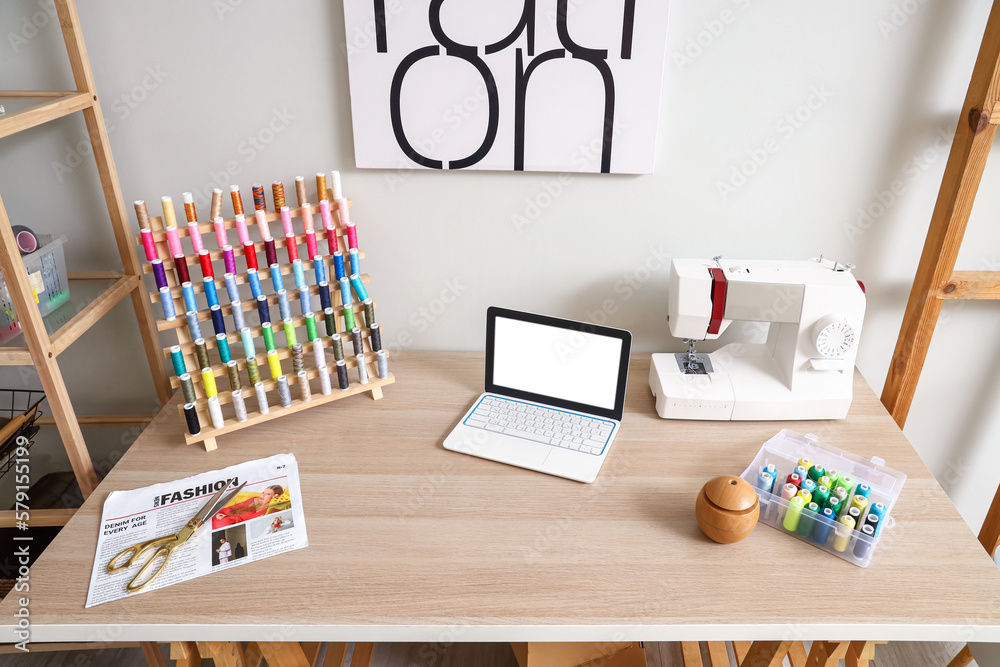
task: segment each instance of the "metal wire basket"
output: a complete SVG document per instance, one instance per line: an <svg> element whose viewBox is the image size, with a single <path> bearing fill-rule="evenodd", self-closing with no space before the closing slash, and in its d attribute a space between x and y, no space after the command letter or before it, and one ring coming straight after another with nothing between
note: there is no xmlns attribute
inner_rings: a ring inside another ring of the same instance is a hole
<svg viewBox="0 0 1000 667"><path fill-rule="evenodd" d="M0 478L15 466L18 437L23 436L27 441L25 448L30 449L33 444L34 438L39 429L37 421L43 413L39 405L46 399L42 390L20 389L0 389Z"/></svg>

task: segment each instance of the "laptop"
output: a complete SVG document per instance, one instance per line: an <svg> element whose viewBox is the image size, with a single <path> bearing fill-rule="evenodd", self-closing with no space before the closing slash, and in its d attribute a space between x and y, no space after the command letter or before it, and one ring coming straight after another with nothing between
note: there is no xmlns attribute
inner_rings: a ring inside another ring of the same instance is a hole
<svg viewBox="0 0 1000 667"><path fill-rule="evenodd" d="M490 306L487 315L485 390L443 443L446 449L587 483L595 481L620 426L624 405L631 341L628 331Z"/></svg>

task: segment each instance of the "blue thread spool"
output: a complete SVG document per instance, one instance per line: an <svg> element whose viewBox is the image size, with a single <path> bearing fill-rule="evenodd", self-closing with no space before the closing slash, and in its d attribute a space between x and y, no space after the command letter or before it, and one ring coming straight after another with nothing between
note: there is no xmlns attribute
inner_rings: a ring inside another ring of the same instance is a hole
<svg viewBox="0 0 1000 667"><path fill-rule="evenodd" d="M798 474L802 480L808 479L808 469L801 465L797 465L794 469L795 474Z"/></svg>
<svg viewBox="0 0 1000 667"><path fill-rule="evenodd" d="M368 299L368 294L358 274L351 274L350 280L359 301L364 301Z"/></svg>
<svg viewBox="0 0 1000 667"><path fill-rule="evenodd" d="M195 311L198 309L195 294L192 283L189 281L181 284L186 312L187 311Z"/></svg>
<svg viewBox="0 0 1000 667"><path fill-rule="evenodd" d="M301 286L299 289L299 298L301 310L301 314L304 315L312 310L312 306L310 290L308 286Z"/></svg>
<svg viewBox="0 0 1000 667"><path fill-rule="evenodd" d="M773 478L769 472L764 470L759 473L756 483L756 488L769 494L773 483Z"/></svg>
<svg viewBox="0 0 1000 667"><path fill-rule="evenodd" d="M304 276L304 272L302 262L299 258L292 262L292 266L295 284L298 289L305 285Z"/></svg>
<svg viewBox="0 0 1000 667"><path fill-rule="evenodd" d="M255 347L251 330L245 326L240 331L245 356L248 358L254 356L255 356Z"/></svg>
<svg viewBox="0 0 1000 667"><path fill-rule="evenodd" d="M277 263L275 263L270 265L270 271L273 289L276 292L285 288L284 287L280 267Z"/></svg>
<svg viewBox="0 0 1000 667"><path fill-rule="evenodd" d="M868 515L877 517L877 521L874 526L874 535L877 537L880 531L882 524L884 524L886 515L886 506L882 503L877 502L870 504Z"/></svg>
<svg viewBox="0 0 1000 667"><path fill-rule="evenodd" d="M170 348L170 353L175 375L179 377L187 372L185 362L179 345L175 345Z"/></svg>
<svg viewBox="0 0 1000 667"><path fill-rule="evenodd" d="M188 311L186 315L190 336L192 340L196 340L202 337L197 311Z"/></svg>
<svg viewBox="0 0 1000 667"><path fill-rule="evenodd" d="M321 255L317 255L313 258L315 278L317 284L327 281L325 265Z"/></svg>
<svg viewBox="0 0 1000 667"><path fill-rule="evenodd" d="M231 273L226 273L224 276L225 285L230 302L239 300L239 294L237 285L235 275Z"/></svg>
<svg viewBox="0 0 1000 667"><path fill-rule="evenodd" d="M245 327L244 313L241 301L237 300L231 303L234 325L234 330L239 331Z"/></svg>
<svg viewBox="0 0 1000 667"><path fill-rule="evenodd" d="M816 490L817 486L815 482L810 479L803 478L800 488L808 491L812 495Z"/></svg>
<svg viewBox="0 0 1000 667"><path fill-rule="evenodd" d="M331 297L329 284L325 281L318 283L321 308L324 312L332 306L331 301Z"/></svg>
<svg viewBox="0 0 1000 667"><path fill-rule="evenodd" d="M168 321L176 320L176 314L175 305L169 287L164 287L159 289L164 318Z"/></svg>
<svg viewBox="0 0 1000 667"><path fill-rule="evenodd" d="M267 299L265 296L262 295L257 298L257 303L260 323L262 326L265 322L269 322L271 321Z"/></svg>
<svg viewBox="0 0 1000 667"><path fill-rule="evenodd" d="M344 259L342 251L337 251L333 254L335 277L338 281L346 277Z"/></svg>
<svg viewBox="0 0 1000 667"><path fill-rule="evenodd" d="M214 278L205 278L203 282L204 284L204 289L209 307L219 305L218 296Z"/></svg>
<svg viewBox="0 0 1000 667"><path fill-rule="evenodd" d="M342 305L346 307L351 304L351 291L350 284L347 278L340 278L340 286Z"/></svg>
<svg viewBox="0 0 1000 667"><path fill-rule="evenodd" d="M821 516L816 520L812 535L815 542L822 545L826 543L833 528L836 515L834 511L830 508L824 508L820 513Z"/></svg>
<svg viewBox="0 0 1000 667"><path fill-rule="evenodd" d="M769 464L765 466L763 471L771 475L772 480L770 488L768 490L769 493L774 493L774 486L777 479L777 470L775 464ZM371 322L367 325L371 328ZM366 305L366 316L367 314L367 303Z"/></svg>
<svg viewBox="0 0 1000 667"><path fill-rule="evenodd" d="M861 482L856 487L854 490L854 495L863 495L866 499L870 498L871 487L867 483Z"/></svg>
<svg viewBox="0 0 1000 667"><path fill-rule="evenodd" d="M220 333L216 335L217 345L222 363L228 363L231 359L231 350L225 333Z"/></svg>
<svg viewBox="0 0 1000 667"><path fill-rule="evenodd" d="M353 248L349 250L350 268L352 274L356 274L360 275L360 266L359 255L358 250Z"/></svg>
<svg viewBox="0 0 1000 667"><path fill-rule="evenodd" d="M249 268L247 273L253 297L256 299L262 295L262 291L259 277L257 269Z"/></svg>
<svg viewBox="0 0 1000 667"><path fill-rule="evenodd" d="M216 334L224 333L226 331L220 305L213 305L210 310L214 329Z"/></svg>
<svg viewBox="0 0 1000 667"><path fill-rule="evenodd" d="M283 320L290 319L290 306L288 298L287 291L283 289L279 289L276 294L278 299L279 305L280 318Z"/></svg>

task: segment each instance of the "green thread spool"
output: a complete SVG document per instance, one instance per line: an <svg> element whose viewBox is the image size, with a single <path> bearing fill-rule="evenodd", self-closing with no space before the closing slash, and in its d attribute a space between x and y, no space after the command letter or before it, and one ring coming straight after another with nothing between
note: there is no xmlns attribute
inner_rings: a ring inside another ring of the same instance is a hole
<svg viewBox="0 0 1000 667"><path fill-rule="evenodd" d="M232 391L238 391L241 387L241 381L239 376L239 372L236 360L230 360L226 365L230 386Z"/></svg>
<svg viewBox="0 0 1000 667"><path fill-rule="evenodd" d="M284 331L287 347L291 349L297 342L294 324L291 319L285 319L283 322Z"/></svg>
<svg viewBox="0 0 1000 667"><path fill-rule="evenodd" d="M344 355L342 341L340 334L339 333L332 336L335 358L335 360L338 361L344 360Z"/></svg>
<svg viewBox="0 0 1000 667"><path fill-rule="evenodd" d="M830 484L828 485L831 490L836 487L841 475L836 469L828 469L826 472L826 476L830 478Z"/></svg>
<svg viewBox="0 0 1000 667"><path fill-rule="evenodd" d="M805 537L811 536L816 517L819 511L819 505L815 502L809 502L803 509L797 529L798 534Z"/></svg>
<svg viewBox="0 0 1000 667"><path fill-rule="evenodd" d="M196 352L196 356L199 366L203 368L210 366L206 343L204 339L200 338L195 341Z"/></svg>
<svg viewBox="0 0 1000 667"><path fill-rule="evenodd" d="M230 348L226 334L220 332L216 337L218 351L222 362L227 364L232 360Z"/></svg>
<svg viewBox="0 0 1000 667"><path fill-rule="evenodd" d="M337 333L335 312L332 307L324 309L324 315L326 327L326 332L328 336L332 336Z"/></svg>
<svg viewBox="0 0 1000 667"><path fill-rule="evenodd" d="M827 502L830 496L830 491L828 487L824 485L819 485L813 495L813 499L819 506L819 508L823 508L827 506Z"/></svg>
<svg viewBox="0 0 1000 667"><path fill-rule="evenodd" d="M841 508L841 502L840 498L835 495L831 495L828 499L826 503L826 507L832 510L835 515L839 515Z"/></svg>
<svg viewBox="0 0 1000 667"><path fill-rule="evenodd" d="M818 464L815 464L809 469L808 474L809 478L818 483L819 478L825 475L826 471L824 467Z"/></svg>
<svg viewBox="0 0 1000 667"><path fill-rule="evenodd" d="M268 352L276 349L272 325L270 322L266 322L261 325L262 330L262 334L265 343L265 347Z"/></svg>
<svg viewBox="0 0 1000 667"><path fill-rule="evenodd" d="M798 527L803 509L806 503L804 499L800 496L794 496L789 502L789 506L783 521L783 525L784 529L790 532L795 532Z"/></svg>
<svg viewBox="0 0 1000 667"><path fill-rule="evenodd" d="M344 306L344 315L345 331L350 332L355 328L355 323L353 309L351 304Z"/></svg>
<svg viewBox="0 0 1000 667"><path fill-rule="evenodd" d="M371 328L372 324L376 323L375 317L373 300L369 298L363 301L364 313L365 320L367 328Z"/></svg>
<svg viewBox="0 0 1000 667"><path fill-rule="evenodd" d="M824 475L817 480L815 480L818 486L826 486L828 490L832 489L833 485L828 475Z"/></svg>
<svg viewBox="0 0 1000 667"><path fill-rule="evenodd" d="M837 482L838 488L843 488L846 490L846 494L850 495L853 490L855 484L854 480L851 476L847 475L842 475Z"/></svg>
<svg viewBox="0 0 1000 667"><path fill-rule="evenodd" d="M307 335L308 342L311 342L318 338L316 322L314 314L312 312L308 312L305 316Z"/></svg>
<svg viewBox="0 0 1000 667"><path fill-rule="evenodd" d="M255 357L251 356L252 357L247 357L246 361L247 371L251 385L255 385L261 381L260 376L258 363Z"/></svg>
<svg viewBox="0 0 1000 667"><path fill-rule="evenodd" d="M192 403L196 402L196 396L192 379L190 373L185 373L180 376L179 377L181 384L183 395L186 403Z"/></svg>
<svg viewBox="0 0 1000 667"><path fill-rule="evenodd" d="M170 354L176 377L179 377L183 375L187 372L182 352L179 345L175 345L170 348Z"/></svg>

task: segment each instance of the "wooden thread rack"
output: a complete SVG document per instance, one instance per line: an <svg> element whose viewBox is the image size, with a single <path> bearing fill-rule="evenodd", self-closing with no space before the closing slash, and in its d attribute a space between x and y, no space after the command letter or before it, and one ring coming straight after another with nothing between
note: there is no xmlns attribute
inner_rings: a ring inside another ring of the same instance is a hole
<svg viewBox="0 0 1000 667"><path fill-rule="evenodd" d="M332 394L322 395L318 380L320 372L316 365L305 369L310 385L311 400L302 400L301 388L295 373L285 373L292 396L291 406L283 407L277 395L277 378L264 379L268 373L267 350L255 349L262 384L267 393L269 413L259 412L254 386L250 383L246 360L232 353L231 358L236 360L247 414L246 421L237 421L226 364L222 360L215 338L211 310L199 305L197 316L207 347L212 375L217 379L218 399L223 411L224 422L221 428L213 428L195 342L189 332L182 286L178 281L163 216L149 217L149 227L159 257L164 267L169 295L177 315L172 321L163 318L160 290L148 291L154 310L161 318L156 321L157 331L173 331L194 387L196 410L202 429L196 436L185 431L186 444L202 443L208 452L217 448L216 438L263 422L368 391L374 400L382 399L382 387L395 382L391 372L384 378L378 377L376 356L362 300L352 298L350 308L357 326L362 329L362 346L368 382L361 384L350 331L345 331L344 320L345 305L337 305L341 291L330 260L334 257L321 251L329 248L329 234L335 235L337 248L343 253L346 271L350 276L349 250L346 225L323 178L317 175L317 196L330 202L332 229L324 228L320 206L305 203L302 182L297 182L298 207L289 207L297 247L306 244L305 224L302 220L307 208L314 218L315 237L329 283L337 333L341 334L350 385L345 389L339 388L330 331L326 331L323 309L313 310L311 303L302 309L298 288L288 285L287 294L290 309L298 304L300 314L290 318L306 359L313 359L312 345L306 332L305 312L314 312L316 319L317 337L323 340L326 364L330 370ZM204 282L194 277L201 272L197 253L193 252L188 226L179 217L176 225L178 237L190 247L184 249L190 277L196 297L204 300ZM217 294L227 294L224 273L214 270L224 257L223 248L212 250L207 247L215 235L214 222L199 222L198 227L212 263ZM220 297L219 305L226 327L225 336L232 352L244 350L241 334L234 326L232 304L223 304ZM255 342L263 339L262 325L251 326L249 320L258 316L257 300L240 289L240 302L246 324ZM247 260L237 238L233 249L238 271L241 263L244 270L234 276L238 288L248 285ZM259 264L258 276L270 310L280 301L272 285L270 294L263 287L272 279L264 261ZM292 261L280 262L280 252L288 256L288 240L274 236L282 277L294 275ZM254 209L248 207L245 211L248 234L259 236ZM274 344L280 364L285 365L292 356L291 346ZM281 317L271 320L273 335L285 338ZM266 210L266 222L281 225L281 216L278 210ZM306 276L315 271L313 258L301 258L302 269ZM266 256L264 239L256 241L251 238L256 256ZM233 217L223 220L226 232L237 229L237 219ZM306 283L311 300L321 293L319 284L311 284ZM173 372L169 382L174 389L182 385L180 378ZM168 345L162 349L169 368L172 347ZM142 263L143 273L154 274L152 262ZM370 275L363 273L358 276L363 284L370 284ZM137 245L143 246L142 233L135 236ZM366 257L358 247L358 261ZM178 405L179 412L183 417L184 405ZM213 210L220 205L213 199ZM212 199L220 197L217 190Z"/></svg>

